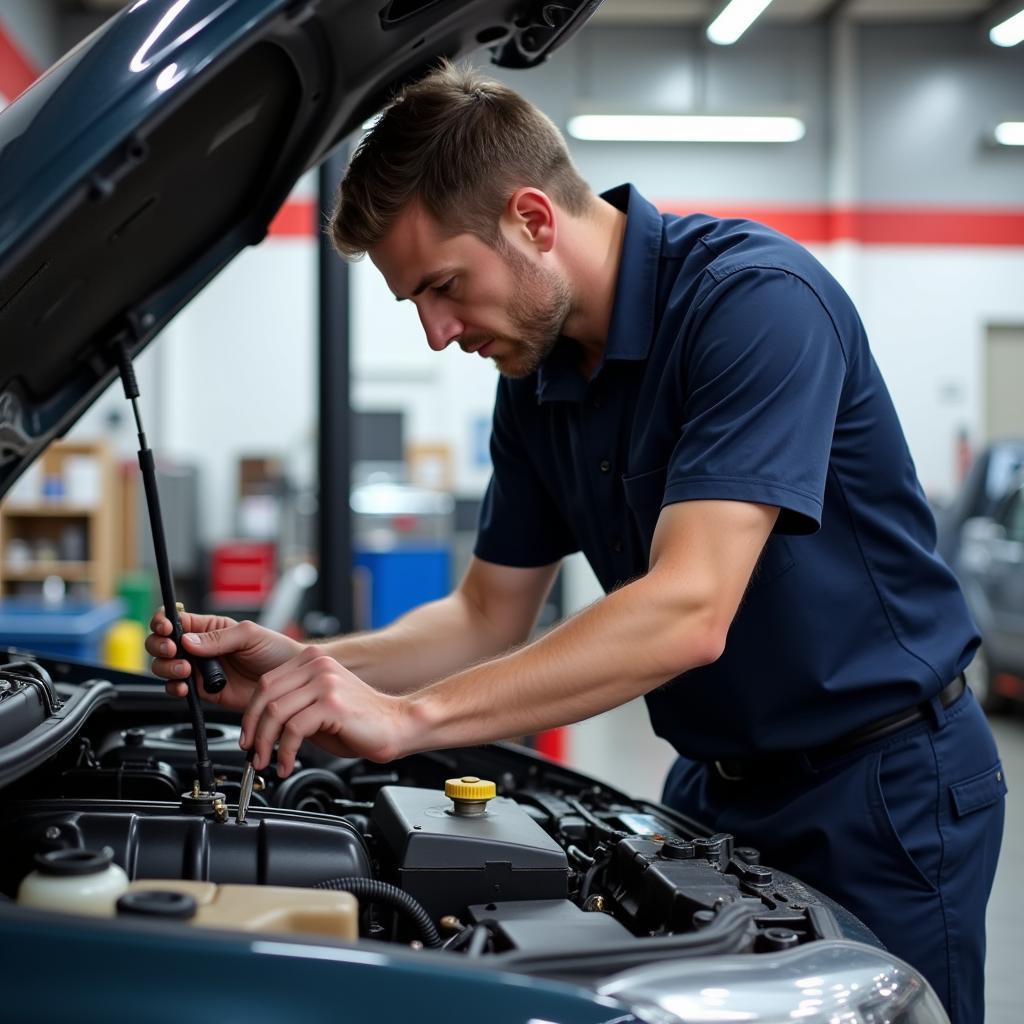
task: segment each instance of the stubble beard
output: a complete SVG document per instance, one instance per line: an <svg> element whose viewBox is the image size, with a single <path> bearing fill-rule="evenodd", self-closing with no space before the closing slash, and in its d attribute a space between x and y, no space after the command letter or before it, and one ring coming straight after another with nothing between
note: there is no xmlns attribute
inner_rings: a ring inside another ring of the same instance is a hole
<svg viewBox="0 0 1024 1024"><path fill-rule="evenodd" d="M552 271L537 266L531 262L512 245L502 240L498 250L514 273L515 289L506 312L511 326L509 336L500 339L511 347L511 351L494 356L495 363L501 375L514 379L523 378L535 372L557 343L572 309L571 293L567 283Z"/></svg>

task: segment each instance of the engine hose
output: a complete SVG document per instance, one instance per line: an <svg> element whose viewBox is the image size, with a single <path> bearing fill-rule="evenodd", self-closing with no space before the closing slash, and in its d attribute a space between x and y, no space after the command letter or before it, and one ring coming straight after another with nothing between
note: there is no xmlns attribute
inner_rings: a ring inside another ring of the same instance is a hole
<svg viewBox="0 0 1024 1024"><path fill-rule="evenodd" d="M425 908L414 898L398 887L377 880L358 877L340 877L317 882L312 888L318 889L350 892L353 896L377 903L382 903L402 912L414 924L426 946L437 948L441 946L441 940L438 932Z"/></svg>
<svg viewBox="0 0 1024 1024"><path fill-rule="evenodd" d="M615 829L599 819L585 807L582 804L579 800L573 797L565 796L565 802L582 817L589 824L598 831L611 837L618 838L627 838L627 833Z"/></svg>
<svg viewBox="0 0 1024 1024"><path fill-rule="evenodd" d="M443 942L441 949L451 951L458 951L464 946L470 937L474 929L474 925L467 925Z"/></svg>
<svg viewBox="0 0 1024 1024"><path fill-rule="evenodd" d="M585 873L579 892L579 899L581 903L586 900L590 893L596 876L611 863L612 855L610 851L600 858L595 858Z"/></svg>

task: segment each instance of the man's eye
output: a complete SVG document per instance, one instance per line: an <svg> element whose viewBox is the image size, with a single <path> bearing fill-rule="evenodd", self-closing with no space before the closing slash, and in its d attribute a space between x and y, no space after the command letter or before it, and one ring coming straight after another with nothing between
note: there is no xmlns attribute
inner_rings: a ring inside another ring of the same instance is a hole
<svg viewBox="0 0 1024 1024"><path fill-rule="evenodd" d="M447 294L451 289L456 279L453 277L438 285L432 289L439 294Z"/></svg>

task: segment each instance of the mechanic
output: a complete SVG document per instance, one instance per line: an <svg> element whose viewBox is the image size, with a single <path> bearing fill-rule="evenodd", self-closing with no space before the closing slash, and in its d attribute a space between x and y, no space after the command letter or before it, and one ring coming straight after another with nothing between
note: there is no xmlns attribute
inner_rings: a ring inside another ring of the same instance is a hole
<svg viewBox="0 0 1024 1024"><path fill-rule="evenodd" d="M427 749L477 744L572 723L645 694L654 730L680 753L663 792L667 804L761 849L764 861L805 879L861 917L890 949L923 971L957 1023L983 1020L984 915L1001 840L1006 784L988 723L961 678L979 641L954 577L935 553L935 529L900 426L852 301L818 262L798 244L752 221L662 215L630 185L596 196L577 173L555 125L516 93L469 70L444 65L396 97L359 145L342 184L330 227L337 250L350 259L367 252L398 300L414 303L432 350L451 345L493 360L500 372L492 431L493 474L482 507L474 559L455 592L378 631L305 646L247 622L185 614L188 650L222 658L230 683L213 701L242 711L242 746L256 745L256 767L268 766L278 739L277 770L287 775L306 737L337 753L384 761ZM528 638L563 557L582 549L607 596L531 643ZM186 693L166 618L158 613L146 645L171 693Z"/></svg>

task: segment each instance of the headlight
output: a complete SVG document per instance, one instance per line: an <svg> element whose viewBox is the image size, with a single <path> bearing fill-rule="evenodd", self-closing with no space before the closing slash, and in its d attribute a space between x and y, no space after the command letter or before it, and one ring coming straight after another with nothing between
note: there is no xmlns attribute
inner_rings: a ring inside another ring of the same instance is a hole
<svg viewBox="0 0 1024 1024"><path fill-rule="evenodd" d="M918 972L901 960L877 948L846 941L822 941L779 953L700 959L633 970L614 976L599 991L631 1006L636 1017L652 1024L709 1024L713 1022L753 1022L765 1024L949 1024L948 1017L933 990Z"/></svg>

